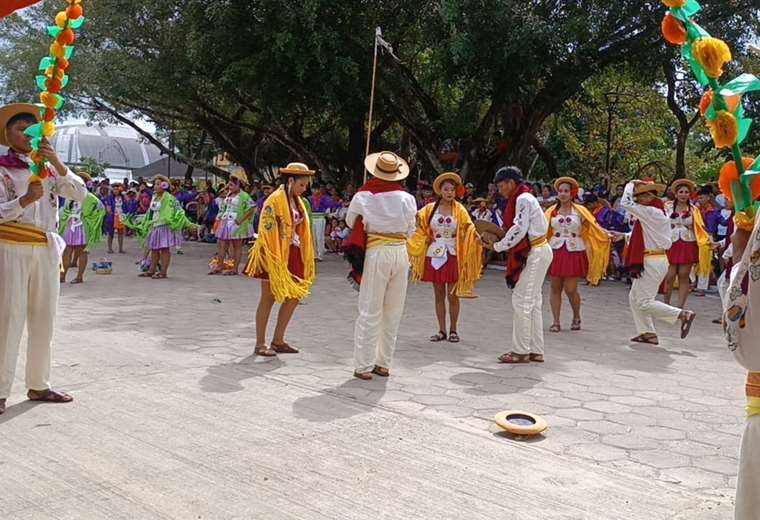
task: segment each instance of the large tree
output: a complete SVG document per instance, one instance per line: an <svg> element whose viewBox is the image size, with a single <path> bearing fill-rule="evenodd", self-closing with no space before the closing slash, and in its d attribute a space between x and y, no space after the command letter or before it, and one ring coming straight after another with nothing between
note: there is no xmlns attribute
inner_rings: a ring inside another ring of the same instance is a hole
<svg viewBox="0 0 760 520"><path fill-rule="evenodd" d="M527 167L537 153L553 175L556 161L541 137L547 120L581 92L583 83L608 67L625 62L633 68L658 68L673 55L660 43L659 24L665 8L658 2L621 1L431 0L280 0L208 2L197 0L159 0L137 4L123 0L100 0L87 5L90 19L74 61L72 89L81 105L126 121L124 114L139 113L155 121L159 127L177 129L197 139L186 139L183 156L193 158L192 143L210 140L240 163L251 176L263 175L271 165L300 158L318 167L323 175L360 177L372 59L371 49L375 26L383 27L400 60L384 55L380 57L373 148L401 149L429 174L455 166L475 181L486 178L497 164L508 162ZM53 5L44 4L44 14L31 10L26 18L12 17L1 22L7 42L12 43L13 58L0 56L0 67L8 79L6 91L16 97L32 95L32 69L47 43L38 21L51 19ZM732 45L755 23L756 0L704 1L705 14L699 19L715 33L732 35ZM445 143L453 143L447 155L441 153Z"/></svg>

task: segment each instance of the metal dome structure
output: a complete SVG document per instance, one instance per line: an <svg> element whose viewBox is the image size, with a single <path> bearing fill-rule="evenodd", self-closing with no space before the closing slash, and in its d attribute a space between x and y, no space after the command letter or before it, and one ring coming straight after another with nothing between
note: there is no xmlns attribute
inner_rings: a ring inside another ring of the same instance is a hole
<svg viewBox="0 0 760 520"><path fill-rule="evenodd" d="M65 124L59 126L51 141L57 153L63 162L71 167L81 166L83 160L89 158L109 165L105 172L108 177L115 180L121 180L125 177L130 177L132 171L142 168L160 159L161 155L159 148L147 141L133 129L125 126L93 124Z"/></svg>

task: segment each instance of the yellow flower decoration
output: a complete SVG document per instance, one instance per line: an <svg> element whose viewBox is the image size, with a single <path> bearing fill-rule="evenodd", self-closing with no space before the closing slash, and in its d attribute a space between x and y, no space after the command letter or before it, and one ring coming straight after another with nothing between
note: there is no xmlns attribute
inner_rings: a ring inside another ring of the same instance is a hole
<svg viewBox="0 0 760 520"><path fill-rule="evenodd" d="M719 148L731 148L737 142L739 130L737 118L734 115L726 111L719 111L715 119L707 123L716 147Z"/></svg>
<svg viewBox="0 0 760 520"><path fill-rule="evenodd" d="M673 8L680 8L685 6L687 2L687 0L662 0L663 4L664 4L668 7Z"/></svg>
<svg viewBox="0 0 760 520"><path fill-rule="evenodd" d="M752 232L754 228L755 222L754 217L749 215L744 211L735 214L734 219L735 226L739 229L748 232Z"/></svg>
<svg viewBox="0 0 760 520"><path fill-rule="evenodd" d="M708 77L715 79L719 78L723 73L723 66L732 59L731 51L726 43L718 38L708 37L704 37L697 40L693 46L693 53L694 57L704 69Z"/></svg>

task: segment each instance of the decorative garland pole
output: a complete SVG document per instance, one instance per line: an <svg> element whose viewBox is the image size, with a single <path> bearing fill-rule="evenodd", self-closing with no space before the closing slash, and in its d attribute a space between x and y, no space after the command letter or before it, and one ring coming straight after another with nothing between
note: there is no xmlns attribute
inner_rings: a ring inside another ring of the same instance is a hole
<svg viewBox="0 0 760 520"><path fill-rule="evenodd" d="M694 21L694 16L702 9L697 0L661 0L669 9L662 22L662 34L669 43L681 46L681 54L689 64L698 82L708 89L703 96L700 109L705 118L716 147L730 149L734 161L725 165L721 171L720 186L725 196L733 200L739 221L752 221L756 210L755 200L760 194L760 176L760 159L744 158L740 146L746 138L753 120L745 118L741 98L745 93L760 90L760 79L750 74L743 74L725 84L720 83L724 66L732 60L731 51L725 42L712 36Z"/></svg>
<svg viewBox="0 0 760 520"><path fill-rule="evenodd" d="M39 152L39 147L42 141L54 135L56 128L55 120L57 112L64 105L64 98L59 92L69 84L68 72L76 38L76 33L85 22L81 0L66 0L68 7L55 15L55 25L49 26L47 30L49 35L54 39L49 48L49 55L41 59L38 69L43 72L36 76L36 85L41 92L39 98L40 122L27 128L26 135L32 137L30 158L32 162L29 169L33 172L29 182L39 182L48 176L48 171L45 165L46 161Z"/></svg>

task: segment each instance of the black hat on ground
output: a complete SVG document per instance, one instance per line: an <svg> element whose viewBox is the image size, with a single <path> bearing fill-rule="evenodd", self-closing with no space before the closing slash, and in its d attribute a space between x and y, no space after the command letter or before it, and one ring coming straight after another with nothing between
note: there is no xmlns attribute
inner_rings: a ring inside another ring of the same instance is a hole
<svg viewBox="0 0 760 520"><path fill-rule="evenodd" d="M501 182L509 180L513 180L518 183L523 182L523 175L520 169L514 166L506 166L508 167L503 167L498 170L497 171L494 178L494 183L497 184Z"/></svg>

